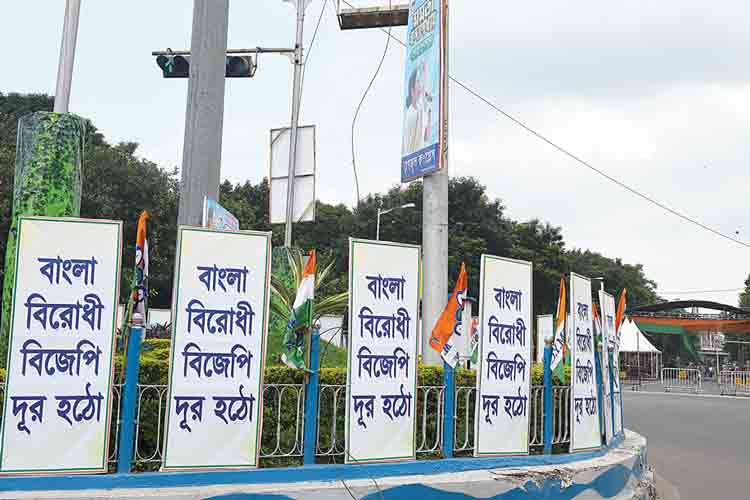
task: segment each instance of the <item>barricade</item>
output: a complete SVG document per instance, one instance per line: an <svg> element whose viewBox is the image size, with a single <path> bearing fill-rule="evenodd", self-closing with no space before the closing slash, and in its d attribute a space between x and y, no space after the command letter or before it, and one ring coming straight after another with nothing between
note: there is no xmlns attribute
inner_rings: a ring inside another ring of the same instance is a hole
<svg viewBox="0 0 750 500"><path fill-rule="evenodd" d="M750 396L750 371L735 371L725 370L720 373L719 381L721 393L722 395L741 396Z"/></svg>
<svg viewBox="0 0 750 500"><path fill-rule="evenodd" d="M674 368L663 368L661 374L661 379L665 392L678 391L694 392L695 393L702 392L702 375L698 369Z"/></svg>

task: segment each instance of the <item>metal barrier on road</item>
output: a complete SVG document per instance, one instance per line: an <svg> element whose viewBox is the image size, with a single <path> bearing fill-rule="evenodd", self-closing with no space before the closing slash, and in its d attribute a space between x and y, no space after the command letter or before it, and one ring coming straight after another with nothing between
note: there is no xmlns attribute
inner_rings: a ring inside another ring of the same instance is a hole
<svg viewBox="0 0 750 500"><path fill-rule="evenodd" d="M739 395L750 396L750 371L721 371L719 379L720 389L722 395L730 395L735 396Z"/></svg>
<svg viewBox="0 0 750 500"><path fill-rule="evenodd" d="M702 375L698 369L674 368L663 368L661 374L662 384L666 392L675 391L687 391L697 393L702 391Z"/></svg>

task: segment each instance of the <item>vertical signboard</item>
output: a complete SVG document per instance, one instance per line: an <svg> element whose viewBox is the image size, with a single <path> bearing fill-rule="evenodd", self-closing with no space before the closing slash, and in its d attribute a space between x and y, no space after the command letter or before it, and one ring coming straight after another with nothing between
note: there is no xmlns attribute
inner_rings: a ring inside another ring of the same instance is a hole
<svg viewBox="0 0 750 500"><path fill-rule="evenodd" d="M543 363L545 340L552 338L554 334L553 315L549 314L550 315L538 315L536 319L536 354L537 352L536 361L539 363Z"/></svg>
<svg viewBox="0 0 750 500"><path fill-rule="evenodd" d="M117 307L121 247L121 222L79 219L20 217L18 227L17 268L14 285L2 431L2 473L106 472L108 451L115 322Z"/></svg>
<svg viewBox="0 0 750 500"><path fill-rule="evenodd" d="M571 272L570 314L571 322L571 336L570 340L571 356L571 390L573 398L573 404L571 408L571 451L580 451L596 449L600 448L601 444L595 364L595 342L593 334L592 315L592 303L591 284L589 279Z"/></svg>
<svg viewBox="0 0 750 500"><path fill-rule="evenodd" d="M418 300L420 246L350 238L349 253L349 351L347 375L346 442L345 462L350 463L405 460L415 458L415 418L417 398L417 352Z"/></svg>
<svg viewBox="0 0 750 500"><path fill-rule="evenodd" d="M532 317L532 263L508 259L489 255L482 255L480 274L480 313L479 369L476 377L477 385L475 432L475 457L528 453L530 369L531 359L531 347L530 328Z"/></svg>
<svg viewBox="0 0 750 500"><path fill-rule="evenodd" d="M442 169L445 134L444 120L447 88L445 84L446 32L446 11L445 0L410 0L407 33L407 46L405 66L404 114L402 144L401 177L403 183Z"/></svg>
<svg viewBox="0 0 750 500"><path fill-rule="evenodd" d="M623 431L622 406L622 397L620 371L620 332L615 329L615 325L613 324L610 331L614 333L611 338L612 358L612 369L613 377L612 381L613 409L614 416L613 420L614 428L614 434L618 435ZM613 298L610 311L616 311Z"/></svg>
<svg viewBox="0 0 750 500"><path fill-rule="evenodd" d="M226 232L190 227L180 227L178 233L172 312L172 342L163 469L170 470L235 468L256 466L260 442L262 406L262 379L268 318L271 251L271 232Z"/></svg>
<svg viewBox="0 0 750 500"><path fill-rule="evenodd" d="M614 350L614 329L615 303L612 295L600 290L599 293L599 302L601 306L602 338L602 379L603 395L604 399L603 404L603 418L605 430L606 444L609 445L614 435L613 391L612 383L613 367L612 363Z"/></svg>

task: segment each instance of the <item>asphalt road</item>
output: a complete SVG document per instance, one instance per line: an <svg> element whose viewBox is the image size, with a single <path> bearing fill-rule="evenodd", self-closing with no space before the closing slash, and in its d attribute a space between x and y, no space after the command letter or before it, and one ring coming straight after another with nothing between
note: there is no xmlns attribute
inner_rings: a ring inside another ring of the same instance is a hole
<svg viewBox="0 0 750 500"><path fill-rule="evenodd" d="M632 392L626 390L623 394L624 426L648 437L648 461L657 474L676 487L680 500L737 500L750 498L750 398L731 398L719 396Z"/></svg>

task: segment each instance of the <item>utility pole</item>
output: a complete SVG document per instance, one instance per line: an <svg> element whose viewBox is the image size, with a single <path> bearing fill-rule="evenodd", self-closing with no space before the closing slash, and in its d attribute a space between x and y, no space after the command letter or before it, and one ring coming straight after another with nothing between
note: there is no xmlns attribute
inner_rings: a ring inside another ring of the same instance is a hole
<svg viewBox="0 0 750 500"><path fill-rule="evenodd" d="M201 226L203 199L206 195L218 200L219 189L225 86L225 62L228 32L228 0L194 0L191 45L191 63L186 114L182 164L182 175L178 217L178 224Z"/></svg>
<svg viewBox="0 0 750 500"><path fill-rule="evenodd" d="M297 136L301 91L301 82L303 59L303 41L304 13L310 0L284 0L295 3L297 15L296 39L294 57L294 69L290 135L290 146L287 184L287 198L285 232L284 247L292 247L292 228L294 212L294 186L296 169Z"/></svg>
<svg viewBox="0 0 750 500"><path fill-rule="evenodd" d="M432 328L444 308L448 291L448 222L449 154L448 143L449 103L448 90L449 80L447 76L443 80L444 115L443 120L444 132L442 168L436 172L423 178L423 235L422 239L423 259L422 333L422 357L424 365L442 366L442 359L439 353L432 349L429 344ZM449 13L447 0L440 0L445 10L445 30L446 44L444 68L445 75L449 75L449 29Z"/></svg>
<svg viewBox="0 0 750 500"><path fill-rule="evenodd" d="M68 113L76 45L80 11L81 0L67 0L66 2L64 23L63 26L57 77L55 96L53 112L57 113Z"/></svg>

